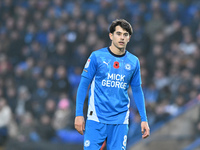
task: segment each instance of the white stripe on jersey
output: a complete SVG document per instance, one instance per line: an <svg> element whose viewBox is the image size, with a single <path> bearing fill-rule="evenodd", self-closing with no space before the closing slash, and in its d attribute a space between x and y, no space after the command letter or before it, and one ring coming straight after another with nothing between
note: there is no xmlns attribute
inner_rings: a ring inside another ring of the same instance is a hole
<svg viewBox="0 0 200 150"><path fill-rule="evenodd" d="M94 78L91 85L91 92L89 104L87 116L88 118L86 119L91 120L98 122L99 122L99 120L97 116L94 102L94 95L95 81L95 76ZM92 115L90 115L90 112L92 112Z"/></svg>
<svg viewBox="0 0 200 150"><path fill-rule="evenodd" d="M129 124L129 114L130 112L128 108L128 110L126 114L125 120L124 120L123 124ZM128 97L129 102L127 106L129 108L130 105L130 98Z"/></svg>

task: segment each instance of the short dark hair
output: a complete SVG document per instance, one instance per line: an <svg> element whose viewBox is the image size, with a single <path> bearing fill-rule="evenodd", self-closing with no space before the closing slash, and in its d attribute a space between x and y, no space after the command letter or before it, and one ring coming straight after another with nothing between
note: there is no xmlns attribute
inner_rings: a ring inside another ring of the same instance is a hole
<svg viewBox="0 0 200 150"><path fill-rule="evenodd" d="M118 19L114 20L110 26L109 31L110 33L114 33L116 26L118 26L118 25L122 28L126 30L129 34L130 35L132 35L133 31L133 30L129 22L123 19Z"/></svg>

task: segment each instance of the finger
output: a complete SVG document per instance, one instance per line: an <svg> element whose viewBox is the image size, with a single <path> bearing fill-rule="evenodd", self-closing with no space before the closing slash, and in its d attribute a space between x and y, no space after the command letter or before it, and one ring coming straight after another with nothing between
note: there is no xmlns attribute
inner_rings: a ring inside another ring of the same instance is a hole
<svg viewBox="0 0 200 150"><path fill-rule="evenodd" d="M143 139L147 138L150 134L150 133L148 128L146 131L145 129L145 132L142 136Z"/></svg>
<svg viewBox="0 0 200 150"><path fill-rule="evenodd" d="M144 127L142 127L141 130L142 134L144 134Z"/></svg>
<svg viewBox="0 0 200 150"><path fill-rule="evenodd" d="M145 134L141 137L144 139L148 137L150 135Z"/></svg>
<svg viewBox="0 0 200 150"><path fill-rule="evenodd" d="M82 135L83 135L83 131L82 129L79 133Z"/></svg>
<svg viewBox="0 0 200 150"><path fill-rule="evenodd" d="M85 123L83 121L83 129L85 132Z"/></svg>
<svg viewBox="0 0 200 150"><path fill-rule="evenodd" d="M145 132L142 136L143 139L148 137L147 133Z"/></svg>
<svg viewBox="0 0 200 150"><path fill-rule="evenodd" d="M147 135L143 135L142 138L144 139L148 137Z"/></svg>
<svg viewBox="0 0 200 150"><path fill-rule="evenodd" d="M83 130L81 125L76 125L75 128L82 136L83 134Z"/></svg>
<svg viewBox="0 0 200 150"><path fill-rule="evenodd" d="M82 136L83 134L83 130L81 126L78 131Z"/></svg>

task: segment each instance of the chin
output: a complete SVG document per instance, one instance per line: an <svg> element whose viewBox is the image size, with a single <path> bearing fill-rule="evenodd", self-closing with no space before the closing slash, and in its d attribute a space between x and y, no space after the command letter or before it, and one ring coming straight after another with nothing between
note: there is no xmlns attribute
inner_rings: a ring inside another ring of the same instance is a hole
<svg viewBox="0 0 200 150"><path fill-rule="evenodd" d="M125 48L123 47L118 49L122 52L126 51L125 50Z"/></svg>
<svg viewBox="0 0 200 150"><path fill-rule="evenodd" d="M121 49L125 49L125 46L120 46L117 48Z"/></svg>

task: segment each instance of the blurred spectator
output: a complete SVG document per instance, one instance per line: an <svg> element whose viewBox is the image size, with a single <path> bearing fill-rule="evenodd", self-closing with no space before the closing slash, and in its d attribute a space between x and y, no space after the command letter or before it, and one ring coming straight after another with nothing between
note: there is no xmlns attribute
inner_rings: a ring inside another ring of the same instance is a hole
<svg viewBox="0 0 200 150"><path fill-rule="evenodd" d="M0 54L0 75L3 77L5 77L10 73L11 69L11 65L7 59L7 56L4 54Z"/></svg>
<svg viewBox="0 0 200 150"><path fill-rule="evenodd" d="M54 100L50 98L48 99L47 100L45 104L45 112L50 118L51 119L54 117L56 109L56 104L55 100Z"/></svg>
<svg viewBox="0 0 200 150"><path fill-rule="evenodd" d="M162 99L160 103L156 105L158 106L155 108L155 115L156 119L155 117L155 122L165 121L169 118L170 114L166 108L167 108L169 104L169 100L167 99Z"/></svg>
<svg viewBox="0 0 200 150"><path fill-rule="evenodd" d="M35 100L40 101L41 104L44 104L45 101L49 95L49 92L46 86L47 85L46 80L45 78L40 78L36 81L37 83L36 90L34 91L33 98Z"/></svg>
<svg viewBox="0 0 200 150"><path fill-rule="evenodd" d="M21 122L21 119L23 116L27 111L31 111L32 110L31 105L31 96L26 86L20 86L18 90L17 104L16 107L15 112L16 118L20 120Z"/></svg>
<svg viewBox="0 0 200 150"><path fill-rule="evenodd" d="M51 119L48 115L44 114L43 113L40 117L39 124L37 124L36 129L37 134L38 132L39 138L42 141L49 141L53 140L53 139L55 136L55 130L52 125L51 120Z"/></svg>
<svg viewBox="0 0 200 150"><path fill-rule="evenodd" d="M185 103L186 105L186 101L184 97L180 95L175 98L175 102L171 104L170 103L167 107L166 105L166 109L165 107L166 111L167 112L172 116L173 116L177 115L180 110L182 106L184 106Z"/></svg>
<svg viewBox="0 0 200 150"><path fill-rule="evenodd" d="M19 126L17 130L17 134L15 138L20 142L26 142L31 141L33 140L34 142L33 134L35 131L35 127L36 123L34 118L30 112L26 112L21 119L21 120L19 124Z"/></svg>
<svg viewBox="0 0 200 150"><path fill-rule="evenodd" d="M9 127L8 129L10 122L11 124L12 114L10 107L7 105L6 101L7 100L1 97L0 100L0 146L5 145L6 141L8 140L9 134Z"/></svg>
<svg viewBox="0 0 200 150"><path fill-rule="evenodd" d="M130 18L131 20L131 14L129 9L127 9L127 5L125 1L117 0L116 4L117 6L116 7L117 13L118 11L119 16L114 17L117 18L118 17L119 18L123 18L129 22L130 20L131 22Z"/></svg>
<svg viewBox="0 0 200 150"><path fill-rule="evenodd" d="M155 71L154 80L155 85L158 90L160 90L166 86L168 86L169 82L169 80L165 73L163 69L159 69Z"/></svg>
<svg viewBox="0 0 200 150"><path fill-rule="evenodd" d="M146 105L156 105L158 98L158 96L159 92L155 86L155 84L154 83L150 83L148 86L143 88L144 96L146 101Z"/></svg>
<svg viewBox="0 0 200 150"><path fill-rule="evenodd" d="M55 79L53 91L56 93L63 93L68 92L66 93L70 92L70 84L68 80L68 73L64 65L60 65L56 70Z"/></svg>
<svg viewBox="0 0 200 150"><path fill-rule="evenodd" d="M81 67L75 67L73 70L73 72L72 70L69 76L69 80L72 90L71 89L72 93L72 94L76 94L76 91L78 87L81 77L81 73L82 71Z"/></svg>
<svg viewBox="0 0 200 150"><path fill-rule="evenodd" d="M151 39L154 39L155 37L155 33L156 33L161 30L165 27L165 23L160 12L153 12L153 14L152 18L146 25L146 32Z"/></svg>
<svg viewBox="0 0 200 150"><path fill-rule="evenodd" d="M192 84L195 89L199 91L200 91L200 76L196 75L195 75L192 80Z"/></svg>
<svg viewBox="0 0 200 150"><path fill-rule="evenodd" d="M8 87L6 91L6 96L7 102L10 107L12 111L12 113L15 113L15 111L17 103L17 93L16 88L12 86L13 87Z"/></svg>
<svg viewBox="0 0 200 150"><path fill-rule="evenodd" d="M77 38L76 42L77 40L77 43L85 43L85 40L87 36L87 31L86 33L87 29L87 22L83 20L81 20L78 25L80 27L77 29L78 31L77 35L78 34ZM93 16L95 16L93 12L93 11L88 10L87 13L89 15L88 18L87 16L88 20L90 15L91 16L92 16L93 19L90 19L90 20L94 20L94 18Z"/></svg>
<svg viewBox="0 0 200 150"><path fill-rule="evenodd" d="M69 52L67 45L63 42L59 42L56 46L56 50L54 54L53 52L53 56L52 54L50 58L49 56L49 60L54 64L51 65L57 66L61 65L65 65L65 67L68 63L69 64L70 55L67 55Z"/></svg>
<svg viewBox="0 0 200 150"><path fill-rule="evenodd" d="M58 106L57 109L55 113L55 115L53 119L53 126L56 130L69 128L70 130L72 122L71 119L71 115L72 111L71 113L70 103L69 99L65 98L63 98L58 102Z"/></svg>
<svg viewBox="0 0 200 150"><path fill-rule="evenodd" d="M74 49L73 55L74 53L72 60L72 64L74 64L74 66L81 66L81 68L83 64L84 65L86 61L89 54L88 53L89 50L88 50L86 45L82 44L80 44L80 46L79 44L75 50ZM78 58L80 59L75 59Z"/></svg>
<svg viewBox="0 0 200 150"><path fill-rule="evenodd" d="M51 91L54 87L55 82L55 78L54 74L55 76L54 72L55 70L53 66L54 65L49 65L45 66L45 67L43 71L43 75L46 80L46 87L48 91ZM52 95L54 94L49 92L50 95Z"/></svg>
<svg viewBox="0 0 200 150"><path fill-rule="evenodd" d="M183 41L181 42L179 46L180 46L180 49L183 53L188 55L191 54L195 53L195 52L197 49L197 47L193 40L193 38L190 30L189 27L184 27L182 30L183 37Z"/></svg>
<svg viewBox="0 0 200 150"><path fill-rule="evenodd" d="M166 17L168 23L171 23L176 20L180 19L181 14L179 13L181 13L179 7L181 6L175 1L170 1L168 4L167 8Z"/></svg>

